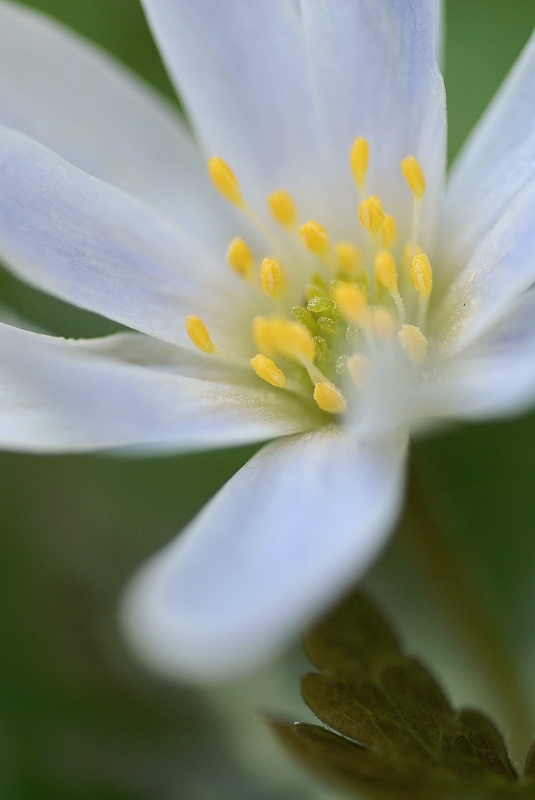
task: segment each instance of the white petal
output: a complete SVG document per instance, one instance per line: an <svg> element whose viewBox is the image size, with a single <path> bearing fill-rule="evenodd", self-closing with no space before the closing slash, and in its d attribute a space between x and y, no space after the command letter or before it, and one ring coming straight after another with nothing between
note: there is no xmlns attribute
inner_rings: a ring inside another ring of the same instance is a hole
<svg viewBox="0 0 535 800"><path fill-rule="evenodd" d="M535 176L535 128L533 121L535 114L535 35L533 35L509 76L472 134L457 160L448 187L444 225L443 247L448 253L448 271L450 275L456 273L472 254L478 244L508 210L515 198Z"/></svg>
<svg viewBox="0 0 535 800"><path fill-rule="evenodd" d="M322 153L327 162L328 180L337 187L339 202L347 216L355 214L356 193L348 166L350 148L355 137L366 136L370 144L368 192L379 195L388 213L394 214L406 235L412 212L412 196L401 175L400 160L412 153L420 160L426 175L428 188L424 201L421 245L426 247L431 240L437 201L441 190L445 167L446 127L444 87L437 63L438 4L432 0L415 0L409 3L403 0L301 0L303 23L317 108L317 123L321 132Z"/></svg>
<svg viewBox="0 0 535 800"><path fill-rule="evenodd" d="M3 0L0 4L0 122L27 134L53 150L74 165L135 195L176 220L194 234L200 234L221 251L234 234L221 198L217 196L207 177L204 161L179 116L145 84L93 45L41 14Z"/></svg>
<svg viewBox="0 0 535 800"><path fill-rule="evenodd" d="M284 641L362 574L383 543L400 509L406 437L402 435L384 442L359 442L346 432L333 428L271 444L251 460L217 495L182 534L141 569L126 594L123 613L126 631L137 653L160 672L198 679L210 679L248 668L280 647Z"/></svg>
<svg viewBox="0 0 535 800"><path fill-rule="evenodd" d="M306 194L316 153L311 103L308 94L308 80L298 13L291 0L250 0L246 3L211 0L143 0L148 19L195 128L208 154L223 156L237 172L249 200L263 204L265 194L283 186L301 196Z"/></svg>
<svg viewBox="0 0 535 800"><path fill-rule="evenodd" d="M426 391L426 400L435 415L444 415L467 419L480 419L520 412L535 403L535 291L531 290L512 304L505 317L483 337L461 353L447 362L440 380Z"/></svg>
<svg viewBox="0 0 535 800"><path fill-rule="evenodd" d="M0 324L0 446L10 449L62 452L124 447L155 451L202 449L260 441L315 426L318 422L315 414L289 395L228 369L229 382L223 382L217 367L211 372L209 363L195 366L190 355L176 348L130 334L83 342L65 341ZM204 379L185 377L176 373L182 366L185 372L202 374Z"/></svg>
<svg viewBox="0 0 535 800"><path fill-rule="evenodd" d="M535 280L535 179L516 198L491 231L477 248L467 265L451 286L437 314L441 326L450 326L451 330L447 343L448 353L453 354L461 351L493 325L507 311L509 304L529 288Z"/></svg>
<svg viewBox="0 0 535 800"><path fill-rule="evenodd" d="M222 346L233 345L242 320L247 319L247 332L253 310L244 284L196 240L140 201L68 164L50 151L21 134L0 126L0 256L15 273L31 284L72 303L159 338L189 344L184 329L185 316L190 313L198 314L209 323L216 342ZM243 316L245 306L249 306L248 317Z"/></svg>

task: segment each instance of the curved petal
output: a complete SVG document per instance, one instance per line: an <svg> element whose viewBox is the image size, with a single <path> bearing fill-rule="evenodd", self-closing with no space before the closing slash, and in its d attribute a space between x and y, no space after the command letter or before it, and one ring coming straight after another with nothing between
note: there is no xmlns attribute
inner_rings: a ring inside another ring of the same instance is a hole
<svg viewBox="0 0 535 800"><path fill-rule="evenodd" d="M516 197L535 177L535 127L533 123L535 112L535 33L461 152L454 166L447 191L443 234L443 247L447 255L447 267L450 275L456 274L474 251L478 244L508 210Z"/></svg>
<svg viewBox="0 0 535 800"><path fill-rule="evenodd" d="M125 629L134 647L142 657L160 672L204 680L243 670L266 657L361 574L381 547L400 509L406 436L369 443L356 440L343 430L331 428L274 443L263 449L220 491L179 538L154 557L134 579L126 595L123 610Z"/></svg>
<svg viewBox="0 0 535 800"><path fill-rule="evenodd" d="M246 328L248 333L253 306L246 286L196 240L135 198L79 170L22 134L0 126L0 256L15 273L31 284L72 303L159 338L190 346L184 328L185 314L196 313L205 319L220 346L240 346L240 316L248 306Z"/></svg>
<svg viewBox="0 0 535 800"><path fill-rule="evenodd" d="M354 219L355 189L348 165L349 152L355 136L366 136L370 144L368 190L380 196L387 211L395 215L403 232L408 233L412 211L412 197L401 175L400 160L411 153L420 160L426 175L428 188L424 199L421 244L426 248L432 240L435 213L444 177L446 145L445 97L443 83L437 64L438 3L433 0L339 0L301 0L303 23L321 140L322 153L326 161L326 179L336 186L345 217Z"/></svg>
<svg viewBox="0 0 535 800"><path fill-rule="evenodd" d="M533 284L535 280L535 186L534 179L516 198L491 231L477 248L466 266L451 286L437 314L438 324L451 331L445 349L451 355L461 351L492 327L507 310L510 304Z"/></svg>
<svg viewBox="0 0 535 800"><path fill-rule="evenodd" d="M521 412L535 403L535 291L531 290L512 304L505 317L483 337L447 363L439 381L427 389L424 403L434 409L434 415L449 416L465 419L481 419Z"/></svg>
<svg viewBox="0 0 535 800"><path fill-rule="evenodd" d="M317 161L305 59L298 12L291 0L250 0L246 4L223 0L143 0L143 5L157 41L202 143L209 154L223 156L238 174L248 199L263 206L265 195L282 185L301 197L306 197L311 177L311 165Z"/></svg>
<svg viewBox="0 0 535 800"><path fill-rule="evenodd" d="M192 234L203 234L203 240L221 252L234 234L231 219L207 178L204 161L190 134L176 113L145 84L99 49L38 12L1 0L0 5L0 122L29 135L88 173L130 192L180 223Z"/></svg>
<svg viewBox="0 0 535 800"><path fill-rule="evenodd" d="M65 341L0 324L0 446L10 449L51 452L65 452L124 447L155 451L182 451L227 446L259 441L314 427L319 421L303 404L289 395L252 381L229 368L227 382L223 383L217 367L211 375L209 365L194 365L188 353L133 335L123 335L85 342ZM203 379L176 374L181 366L187 372L203 375Z"/></svg>

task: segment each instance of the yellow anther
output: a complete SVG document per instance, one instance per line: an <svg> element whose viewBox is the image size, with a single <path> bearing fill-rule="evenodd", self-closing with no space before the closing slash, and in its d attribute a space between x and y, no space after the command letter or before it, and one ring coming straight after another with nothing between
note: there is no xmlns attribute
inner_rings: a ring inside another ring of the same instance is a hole
<svg viewBox="0 0 535 800"><path fill-rule="evenodd" d="M253 338L259 350L266 355L274 355L276 352L276 348L272 334L272 323L268 318L259 316L253 319L252 332Z"/></svg>
<svg viewBox="0 0 535 800"><path fill-rule="evenodd" d="M404 274L409 274L410 272L413 257L423 252L420 245L411 246L411 243L407 243L404 247L402 261Z"/></svg>
<svg viewBox="0 0 535 800"><path fill-rule="evenodd" d="M372 195L360 203L358 209L358 214L359 220L362 226L367 229L373 234L378 233L384 223L385 217L380 199L376 195Z"/></svg>
<svg viewBox="0 0 535 800"><path fill-rule="evenodd" d="M332 414L337 414L345 411L347 404L345 398L337 387L329 381L325 380L317 383L314 390L313 397L320 409Z"/></svg>
<svg viewBox="0 0 535 800"><path fill-rule="evenodd" d="M268 196L267 200L270 211L275 220L281 225L288 228L292 228L296 226L298 219L297 209L294 201L290 194L285 189L279 189Z"/></svg>
<svg viewBox="0 0 535 800"><path fill-rule="evenodd" d="M209 175L213 183L220 193L230 202L238 206L243 206L244 203L238 180L234 173L223 158L216 156L209 158L207 166Z"/></svg>
<svg viewBox="0 0 535 800"><path fill-rule="evenodd" d="M270 384L279 388L285 387L286 379L284 374L271 359L261 354L257 354L250 362L254 370L259 377Z"/></svg>
<svg viewBox="0 0 535 800"><path fill-rule="evenodd" d="M350 242L342 241L335 244L335 256L338 269L350 276L356 273L362 264L362 255L358 248Z"/></svg>
<svg viewBox="0 0 535 800"><path fill-rule="evenodd" d="M305 246L313 252L322 257L328 256L329 241L327 232L321 224L314 220L310 220L299 227L299 234L301 239Z"/></svg>
<svg viewBox="0 0 535 800"><path fill-rule="evenodd" d="M397 234L397 228L395 218L391 215L386 214L381 231L381 236L382 246L387 249L391 248L395 242Z"/></svg>
<svg viewBox="0 0 535 800"><path fill-rule="evenodd" d="M366 382L369 374L370 366L370 359L362 353L355 353L354 355L347 359L346 364L349 374L354 385L358 388L362 387Z"/></svg>
<svg viewBox="0 0 535 800"><path fill-rule="evenodd" d="M333 288L333 297L335 301L339 306L345 318L361 327L366 327L369 323L369 310L365 295L360 288L351 284L344 283L340 283Z"/></svg>
<svg viewBox="0 0 535 800"><path fill-rule="evenodd" d="M298 322L289 322L282 318L275 318L271 320L271 335L275 348L285 356L301 363L309 363L313 361L316 355L316 347L311 334L308 329Z"/></svg>
<svg viewBox="0 0 535 800"><path fill-rule="evenodd" d="M395 260L391 253L385 249L377 253L374 260L374 268L378 281L385 286L390 292L397 292L397 270Z"/></svg>
<svg viewBox="0 0 535 800"><path fill-rule="evenodd" d="M402 326L398 333L398 339L405 350L408 356L413 363L417 364L421 362L425 356L427 351L427 340L420 328L413 325L407 324Z"/></svg>
<svg viewBox="0 0 535 800"><path fill-rule="evenodd" d="M383 342L390 342L395 332L396 324L393 315L385 308L380 306L373 311L372 324L373 331L376 337Z"/></svg>
<svg viewBox="0 0 535 800"><path fill-rule="evenodd" d="M404 177L409 187L414 194L416 198L421 199L425 192L426 184L424 173L418 161L413 155L409 155L401 161L401 169Z"/></svg>
<svg viewBox="0 0 535 800"><path fill-rule="evenodd" d="M218 350L211 338L207 328L203 322L199 317L190 314L186 319L186 330L191 340L198 349L206 353L214 353Z"/></svg>
<svg viewBox="0 0 535 800"><path fill-rule="evenodd" d="M229 264L236 273L245 278L250 276L254 263L254 257L248 245L242 238L238 236L231 241L227 249L226 258Z"/></svg>
<svg viewBox="0 0 535 800"><path fill-rule="evenodd" d="M367 170L369 155L369 147L367 139L363 137L359 137L354 140L350 153L350 163L353 175L359 189L363 192L365 188Z"/></svg>
<svg viewBox="0 0 535 800"><path fill-rule="evenodd" d="M264 291L269 297L276 297L284 289L285 283L285 279L283 271L278 262L273 259L265 258L262 262L260 270L261 283Z"/></svg>
<svg viewBox="0 0 535 800"><path fill-rule="evenodd" d="M413 257L411 268L411 277L415 288L422 298L427 299L431 292L433 283L431 266L428 257L423 253L419 253Z"/></svg>

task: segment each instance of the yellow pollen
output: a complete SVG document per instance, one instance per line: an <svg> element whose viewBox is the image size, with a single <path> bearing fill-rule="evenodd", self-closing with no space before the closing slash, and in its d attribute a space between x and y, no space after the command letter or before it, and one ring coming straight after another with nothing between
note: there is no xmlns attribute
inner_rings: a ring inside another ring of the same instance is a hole
<svg viewBox="0 0 535 800"><path fill-rule="evenodd" d="M332 414L337 414L345 411L347 405L344 397L337 387L329 381L325 380L317 383L314 390L313 397L320 409Z"/></svg>
<svg viewBox="0 0 535 800"><path fill-rule="evenodd" d="M419 253L413 257L411 268L411 277L415 288L422 298L427 299L431 292L433 283L431 266L428 257L423 253Z"/></svg>
<svg viewBox="0 0 535 800"><path fill-rule="evenodd" d="M350 242L342 241L335 244L335 254L337 266L341 271L350 276L357 272L362 263L362 256L357 247Z"/></svg>
<svg viewBox="0 0 535 800"><path fill-rule="evenodd" d="M425 193L426 183L424 173L418 161L413 155L409 155L401 161L401 169L406 182L416 198L421 199Z"/></svg>
<svg viewBox="0 0 535 800"><path fill-rule="evenodd" d="M417 364L421 362L425 356L427 351L427 340L420 328L413 325L408 324L402 326L398 334L398 339L405 350L408 356L413 363Z"/></svg>
<svg viewBox="0 0 535 800"><path fill-rule="evenodd" d="M248 245L242 238L238 236L231 241L227 249L226 258L229 264L236 273L245 278L250 276L254 263L254 257Z"/></svg>
<svg viewBox="0 0 535 800"><path fill-rule="evenodd" d="M385 307L380 306L374 310L372 320L372 327L374 333L378 339L384 342L390 342L394 334L396 325L393 315Z"/></svg>
<svg viewBox="0 0 535 800"><path fill-rule="evenodd" d="M299 235L304 245L313 252L322 257L328 256L329 241L327 232L321 224L314 220L310 220L299 227Z"/></svg>
<svg viewBox="0 0 535 800"><path fill-rule="evenodd" d="M301 363L312 363L316 355L316 347L311 334L308 329L298 322L289 322L282 318L275 318L270 321L271 334L275 349L287 357Z"/></svg>
<svg viewBox="0 0 535 800"><path fill-rule="evenodd" d="M253 319L252 333L254 341L261 352L266 355L274 355L276 352L276 348L273 339L271 321L265 317L260 317L260 316Z"/></svg>
<svg viewBox="0 0 535 800"><path fill-rule="evenodd" d="M360 288L351 284L344 283L340 283L333 288L333 297L335 301L339 306L345 318L361 327L366 327L369 322L369 311L365 295Z"/></svg>
<svg viewBox="0 0 535 800"><path fill-rule="evenodd" d="M250 362L257 375L265 381L274 386L280 388L284 387L286 383L286 379L284 374L271 359L261 354L257 354Z"/></svg>
<svg viewBox="0 0 535 800"><path fill-rule="evenodd" d="M397 290L397 270L394 258L388 250L382 250L376 254L374 261L374 268L378 281L385 286L389 291L394 292Z"/></svg>
<svg viewBox="0 0 535 800"><path fill-rule="evenodd" d="M268 196L267 200L270 211L275 220L281 225L288 228L292 228L296 226L298 218L297 208L293 199L289 193L283 189L279 189Z"/></svg>
<svg viewBox="0 0 535 800"><path fill-rule="evenodd" d="M265 258L262 262L260 270L261 283L264 291L269 297L276 297L283 289L285 285L285 280L283 271L278 262L273 259Z"/></svg>
<svg viewBox="0 0 535 800"><path fill-rule="evenodd" d="M215 156L209 159L207 164L209 176L217 189L228 201L237 206L243 206L244 203L238 180L234 173L223 158Z"/></svg>
<svg viewBox="0 0 535 800"><path fill-rule="evenodd" d="M397 234L397 228L395 218L391 215L386 214L381 231L382 246L386 249L390 249L395 242Z"/></svg>
<svg viewBox="0 0 535 800"><path fill-rule="evenodd" d="M363 192L365 188L367 170L369 155L369 145L367 139L363 137L359 137L354 140L350 153L350 163L352 172L358 188Z"/></svg>
<svg viewBox="0 0 535 800"><path fill-rule="evenodd" d="M208 353L214 353L218 350L211 338L207 328L203 322L199 317L190 314L186 319L186 330L191 340L196 347L203 352Z"/></svg>
<svg viewBox="0 0 535 800"><path fill-rule="evenodd" d="M358 214L359 220L362 226L367 229L373 234L378 233L384 223L385 217L380 199L376 195L372 195L360 203L358 209Z"/></svg>
<svg viewBox="0 0 535 800"><path fill-rule="evenodd" d="M413 257L423 252L420 245L411 246L411 243L407 243L403 250L403 255L402 259L403 267L404 274L409 274L410 272Z"/></svg>
<svg viewBox="0 0 535 800"><path fill-rule="evenodd" d="M354 355L347 359L346 364L349 374L354 385L358 388L364 386L368 377L370 366L370 361L368 357L360 353L355 353Z"/></svg>

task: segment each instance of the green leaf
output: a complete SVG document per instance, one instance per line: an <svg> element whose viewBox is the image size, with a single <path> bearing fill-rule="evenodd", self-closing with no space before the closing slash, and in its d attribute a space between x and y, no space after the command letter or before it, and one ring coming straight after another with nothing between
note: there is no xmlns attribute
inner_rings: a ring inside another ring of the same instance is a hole
<svg viewBox="0 0 535 800"><path fill-rule="evenodd" d="M384 617L362 593L355 593L307 634L305 645L310 660L322 672L306 674L302 680L302 697L318 719L329 727L267 718L279 741L306 767L320 777L371 800L458 800L462 798L478 800L535 800L535 743L528 754L523 779L519 778L509 759L503 739L493 722L484 714L472 709L454 710L436 680L418 660L403 653L396 635Z"/></svg>

